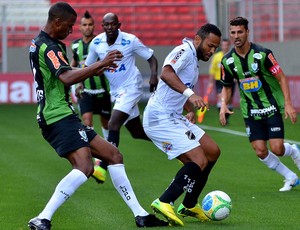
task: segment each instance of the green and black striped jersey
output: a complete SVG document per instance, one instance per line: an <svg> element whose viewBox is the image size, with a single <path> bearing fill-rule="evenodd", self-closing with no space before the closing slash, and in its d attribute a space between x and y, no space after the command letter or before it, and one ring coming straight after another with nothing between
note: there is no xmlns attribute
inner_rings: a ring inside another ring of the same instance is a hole
<svg viewBox="0 0 300 230"><path fill-rule="evenodd" d="M65 44L52 38L42 30L32 41L29 50L30 65L34 76L38 107L37 112L37 120L41 128L51 124L60 120L67 116L75 113L74 109L71 102L70 91L70 87L65 86L58 78L61 73L72 69L68 62Z"/></svg>
<svg viewBox="0 0 300 230"><path fill-rule="evenodd" d="M109 94L109 83L106 77L102 74L103 75L91 77L82 82L83 83L84 91L90 94L99 95L97 96L102 96L105 94ZM83 42L82 38L72 41L71 48L73 52L73 57L77 64L78 63L78 68L84 68L86 58L88 54L90 42L88 43Z"/></svg>
<svg viewBox="0 0 300 230"><path fill-rule="evenodd" d="M256 44L251 43L251 47L247 55L243 58L236 53L234 48L223 57L221 64L221 80L224 86L231 86L236 78L239 86L240 98L240 106L244 118L252 118L257 120L269 117L277 113L283 113L284 109L284 97L279 82L275 77L279 73L282 71L271 50L268 49Z"/></svg>

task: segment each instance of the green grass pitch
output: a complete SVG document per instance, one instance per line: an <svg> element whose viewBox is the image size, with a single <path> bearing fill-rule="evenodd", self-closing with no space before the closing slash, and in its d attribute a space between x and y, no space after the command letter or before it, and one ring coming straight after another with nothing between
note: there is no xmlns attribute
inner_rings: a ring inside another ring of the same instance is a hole
<svg viewBox="0 0 300 230"><path fill-rule="evenodd" d="M235 113L230 119L230 124L224 128L219 125L217 111L213 106L207 113L203 125L208 133L220 146L222 153L209 178L207 185L201 195L199 201L201 202L205 194L213 190L223 190L231 197L233 206L231 215L225 220L218 222L200 223L196 219L188 218L183 219L185 224L184 229L229 230L250 230L299 229L300 197L300 187L294 188L291 192L281 193L277 190L283 185L283 177L265 167L255 155L246 137L237 133L244 133L244 126L239 109L235 109ZM0 105L0 195L1 199L0 206L0 223L1 229L14 230L28 229L27 222L41 211L52 194L57 183L72 169L68 162L59 158L54 151L42 137L35 119L36 105ZM104 184L99 185L91 177L55 214L52 220L53 230L112 230L119 229L123 230L136 229L133 215L112 185L109 177ZM143 207L150 213L150 203L162 194L181 165L176 160L171 161L150 142L132 139L126 129L122 127L120 149L123 154L127 173L138 198ZM288 140L300 141L299 123L293 126L289 120L285 120L286 136ZM281 158L283 162L299 175L299 171L290 158ZM100 132L98 120L95 116L95 129ZM175 209L181 203L182 197L175 204ZM230 132L221 132L226 129Z"/></svg>

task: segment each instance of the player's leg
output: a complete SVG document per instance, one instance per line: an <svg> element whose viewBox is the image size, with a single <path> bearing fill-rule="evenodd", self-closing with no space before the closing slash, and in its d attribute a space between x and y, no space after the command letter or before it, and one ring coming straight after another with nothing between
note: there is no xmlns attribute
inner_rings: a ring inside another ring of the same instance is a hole
<svg viewBox="0 0 300 230"><path fill-rule="evenodd" d="M167 223L158 219L154 216L149 214L139 203L134 192L130 182L127 176L123 162L123 158L117 147L105 141L97 135L91 142L90 141L93 156L102 159L108 163L108 170L110 174L111 179L115 188L133 213L135 217L136 225L140 227L168 226L168 223Z"/></svg>
<svg viewBox="0 0 300 230"><path fill-rule="evenodd" d="M217 144L205 133L200 140L200 146L194 150L197 150L194 155L192 154L185 154L180 156L180 160L183 162L189 162L191 161L199 164L203 158L207 158L207 163L205 167L200 167L202 172L197 179L199 180L194 184L192 189L186 192L184 199L182 203L178 208L177 212L183 216L189 216L194 217L198 219L203 222L209 220L203 212L200 205L198 203L198 199L201 193L207 182L210 173L212 169L220 155L220 150ZM201 154L203 151L204 155Z"/></svg>
<svg viewBox="0 0 300 230"><path fill-rule="evenodd" d="M29 221L28 225L33 229L50 229L51 225L50 222L52 217L55 212L77 189L80 186L86 181L93 171L93 164L88 141L88 137L85 128L77 117L71 116L53 124L42 132L44 137L61 157L66 157L72 165L72 169L58 184L52 196L42 212L35 218ZM90 134L93 136L96 134L92 133Z"/></svg>
<svg viewBox="0 0 300 230"><path fill-rule="evenodd" d="M126 122L125 126L128 130L133 138L137 139L141 139L149 141L151 141L146 134L141 123L140 117L138 114L138 116L130 120L127 121L129 122Z"/></svg>
<svg viewBox="0 0 300 230"><path fill-rule="evenodd" d="M293 160L299 170L300 168L300 152L297 145L294 144L292 145L288 143L284 143L284 125L283 120L281 115L275 115L268 119L269 131L270 140L269 142L271 151L276 155L279 156L290 156Z"/></svg>

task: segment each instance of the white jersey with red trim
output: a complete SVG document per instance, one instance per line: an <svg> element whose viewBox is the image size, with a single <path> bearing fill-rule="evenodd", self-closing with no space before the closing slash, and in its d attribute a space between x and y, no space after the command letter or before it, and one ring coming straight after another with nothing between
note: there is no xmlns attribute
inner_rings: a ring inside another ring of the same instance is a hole
<svg viewBox="0 0 300 230"><path fill-rule="evenodd" d="M117 63L118 67L112 71L113 70L108 70L104 72L105 76L106 76L110 83L110 88L112 96L121 88L127 87L132 85L132 87L142 88L143 82L142 76L135 63L135 55L139 56L146 60L148 60L153 54L153 50L143 44L135 35L123 32L120 29L118 36L114 44L110 46L108 46L106 33L102 33L95 37L90 44L90 48L88 56L85 62L86 65L89 66L94 63L99 59L102 60L106 56L109 51L114 50L119 50L123 55L122 60Z"/></svg>
<svg viewBox="0 0 300 230"><path fill-rule="evenodd" d="M189 88L193 89L194 86L198 80L199 70L199 65L195 48L191 40L186 38L183 40L183 44L176 47L169 53L164 62L163 66L170 65L183 83ZM156 91L149 100L148 105L150 112L152 109L160 111L163 113L173 113L182 114L184 105L187 99L184 95L172 89L163 81L159 80L158 86Z"/></svg>

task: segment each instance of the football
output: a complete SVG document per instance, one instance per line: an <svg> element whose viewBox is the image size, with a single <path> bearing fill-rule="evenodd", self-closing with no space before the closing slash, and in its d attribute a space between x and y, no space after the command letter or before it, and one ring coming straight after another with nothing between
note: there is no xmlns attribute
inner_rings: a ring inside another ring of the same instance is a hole
<svg viewBox="0 0 300 230"><path fill-rule="evenodd" d="M216 221L224 220L226 218L230 215L232 207L232 202L230 197L225 192L216 190L209 193L205 196L202 202L202 208L206 216L210 219Z"/></svg>

